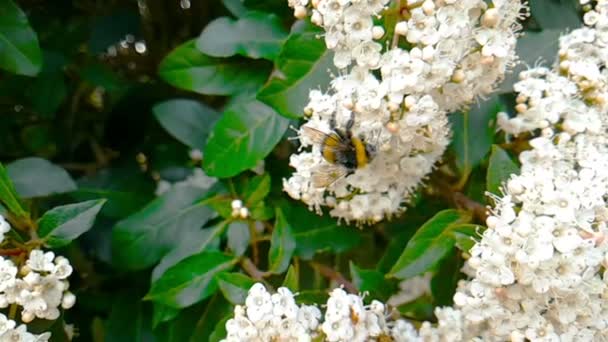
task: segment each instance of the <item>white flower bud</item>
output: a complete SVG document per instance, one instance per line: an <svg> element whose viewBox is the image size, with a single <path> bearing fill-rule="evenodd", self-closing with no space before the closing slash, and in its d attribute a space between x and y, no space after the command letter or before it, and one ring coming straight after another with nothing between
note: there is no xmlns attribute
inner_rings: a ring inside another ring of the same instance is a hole
<svg viewBox="0 0 608 342"><path fill-rule="evenodd" d="M424 47L422 51L422 59L427 62L429 62L433 60L435 55L435 50L433 46L429 45L429 46Z"/></svg>
<svg viewBox="0 0 608 342"><path fill-rule="evenodd" d="M232 209L238 209L242 208L243 204L241 200L240 199L236 199L232 201L231 204Z"/></svg>
<svg viewBox="0 0 608 342"><path fill-rule="evenodd" d="M249 212L247 208L245 207L241 208L240 207L239 213L240 217L244 219L248 218L249 216Z"/></svg>
<svg viewBox="0 0 608 342"><path fill-rule="evenodd" d="M21 315L21 321L26 324L31 322L35 319L35 315L32 312L28 311L24 311Z"/></svg>
<svg viewBox="0 0 608 342"><path fill-rule="evenodd" d="M435 4L430 0L426 0L422 5L423 12L427 15L432 15L435 11Z"/></svg>
<svg viewBox="0 0 608 342"><path fill-rule="evenodd" d="M497 9L495 8L491 8L486 11L482 17L481 22L484 27L486 27L491 28L496 26L500 17L500 16Z"/></svg>
<svg viewBox="0 0 608 342"><path fill-rule="evenodd" d="M317 10L313 10L311 17L311 22L316 25L318 26L322 26L323 24L323 17Z"/></svg>
<svg viewBox="0 0 608 342"><path fill-rule="evenodd" d="M407 35L408 29L408 25L406 21L400 21L402 22L398 22L395 27L395 34L397 34L403 36Z"/></svg>
<svg viewBox="0 0 608 342"><path fill-rule="evenodd" d="M307 15L307 9L303 6L296 6L294 9L294 17L298 19L304 19Z"/></svg>
<svg viewBox="0 0 608 342"><path fill-rule="evenodd" d="M499 221L499 220L497 217L493 216L488 216L486 220L486 223L487 227L492 229L495 228Z"/></svg>
<svg viewBox="0 0 608 342"><path fill-rule="evenodd" d="M65 292L62 299L61 305L63 309L69 309L73 307L76 301L76 297L73 293L69 292Z"/></svg>
<svg viewBox="0 0 608 342"><path fill-rule="evenodd" d="M384 28L381 26L374 26L372 29L372 35L373 39L377 40L382 38L384 36L385 32Z"/></svg>

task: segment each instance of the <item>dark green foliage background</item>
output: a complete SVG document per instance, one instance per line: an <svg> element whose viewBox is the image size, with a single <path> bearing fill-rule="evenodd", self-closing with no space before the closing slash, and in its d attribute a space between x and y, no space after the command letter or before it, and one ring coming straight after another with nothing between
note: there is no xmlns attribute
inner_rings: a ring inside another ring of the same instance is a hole
<svg viewBox="0 0 608 342"><path fill-rule="evenodd" d="M322 303L334 280L346 280L350 291L369 291L371 298L387 299L397 288L398 281L432 271L432 293L397 309L413 321L433 320L433 306L450 305L464 256L484 226L484 207L490 203L484 191L500 194L500 183L519 168L515 156L528 146L496 132L496 113L514 107L511 87L517 76L509 75L496 94L465 112L452 114L453 142L443 160L403 217L362 228L341 225L327 216L317 216L282 192L282 178L289 175L288 158L297 146L287 139L289 125L297 125L310 89L327 88L332 57L318 36L322 31L305 22L295 22L285 0L190 0L190 9L181 8L178 0L73 0L0 0L0 162L0 212L14 221L37 226L46 246L69 258L76 270L70 281L79 302L60 319L78 326L78 341L217 341L223 337L223 326L235 303L242 303L251 284L262 279L275 288L283 284L300 293L298 301ZM580 10L574 0L530 0L532 16L524 23L526 33L517 46L523 64L552 63L560 32L580 26ZM209 191L180 186L157 198L154 193L157 178L181 181L197 167L222 180ZM241 198L252 214L247 220L232 219L230 204L233 198ZM54 331L52 341L66 340L58 323L35 322L31 328ZM146 54L136 53L134 43L119 44L129 34L146 42ZM203 151L203 163L191 161L187 154L192 147ZM265 159L266 172L262 177L249 170ZM256 222L267 228L261 236L251 231Z"/></svg>

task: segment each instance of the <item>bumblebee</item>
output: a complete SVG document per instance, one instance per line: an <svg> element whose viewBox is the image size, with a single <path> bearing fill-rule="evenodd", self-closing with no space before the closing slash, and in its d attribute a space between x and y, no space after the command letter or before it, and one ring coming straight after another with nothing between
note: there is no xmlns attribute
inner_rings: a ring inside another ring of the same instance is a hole
<svg viewBox="0 0 608 342"><path fill-rule="evenodd" d="M373 157L375 150L372 146L364 142L364 140L354 135L351 130L354 121L350 120L345 130L334 128L331 132L327 133L321 131L307 126L302 127L303 134L310 138L313 142L321 147L321 153L323 157L329 164L320 166L313 175L312 182L315 187L327 187L342 177L347 176L355 172L355 170L363 167L367 165Z"/></svg>

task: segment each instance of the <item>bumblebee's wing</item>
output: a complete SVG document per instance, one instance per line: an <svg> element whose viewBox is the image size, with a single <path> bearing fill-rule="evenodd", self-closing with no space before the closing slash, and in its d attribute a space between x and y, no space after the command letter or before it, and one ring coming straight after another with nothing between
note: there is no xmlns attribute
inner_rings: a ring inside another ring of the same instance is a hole
<svg viewBox="0 0 608 342"><path fill-rule="evenodd" d="M311 179L312 181L312 185L316 188L325 188L331 185L340 179L348 174L348 170L343 167L330 164L324 164L319 166L313 171Z"/></svg>
<svg viewBox="0 0 608 342"><path fill-rule="evenodd" d="M315 144L321 146L326 149L329 149L333 151L342 151L347 150L350 148L347 142L342 139L339 135L333 132L328 134L314 128L306 126L302 126L301 129L303 134L308 138Z"/></svg>

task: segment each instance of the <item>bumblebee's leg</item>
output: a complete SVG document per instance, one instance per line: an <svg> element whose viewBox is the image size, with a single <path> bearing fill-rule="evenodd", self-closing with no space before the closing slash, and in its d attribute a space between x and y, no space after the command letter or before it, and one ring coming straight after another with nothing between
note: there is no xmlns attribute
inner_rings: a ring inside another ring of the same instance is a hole
<svg viewBox="0 0 608 342"><path fill-rule="evenodd" d="M354 125L354 112L351 112L351 115L345 126L346 137L350 140L352 136L352 132L351 130Z"/></svg>
<svg viewBox="0 0 608 342"><path fill-rule="evenodd" d="M331 131L332 130L336 130L337 126L336 117L336 112L334 112L331 117L329 122Z"/></svg>
<svg viewBox="0 0 608 342"><path fill-rule="evenodd" d="M354 125L354 112L351 112L351 115L349 119L346 124L346 130L349 131L351 130Z"/></svg>

